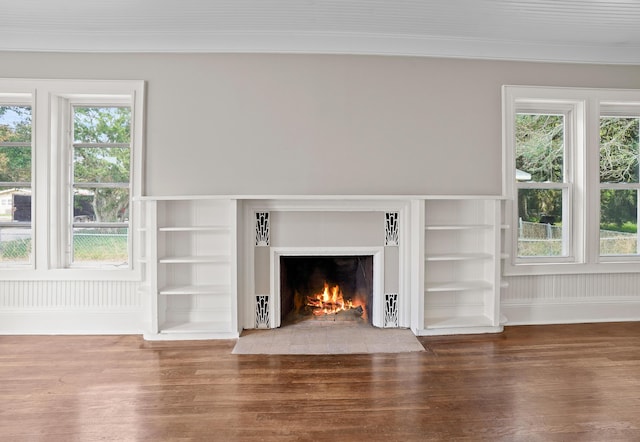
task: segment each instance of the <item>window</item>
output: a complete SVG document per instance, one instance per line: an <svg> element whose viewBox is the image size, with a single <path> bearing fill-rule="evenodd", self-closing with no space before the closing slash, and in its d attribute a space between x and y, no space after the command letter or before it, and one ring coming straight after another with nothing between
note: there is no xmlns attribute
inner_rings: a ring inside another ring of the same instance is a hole
<svg viewBox="0 0 640 442"><path fill-rule="evenodd" d="M638 191L639 185L638 162L639 117L622 114L616 111L615 107L609 108L604 106L600 118L599 174L600 188L600 216L599 245L600 255L610 257L629 255L638 255Z"/></svg>
<svg viewBox="0 0 640 442"><path fill-rule="evenodd" d="M128 244L130 197L131 130L131 108L127 106L84 106L72 106L73 135L69 152L72 158L70 163L72 167L69 199L72 209L69 214L72 220L70 224L69 264L110 264L118 266L127 265L129 261Z"/></svg>
<svg viewBox="0 0 640 442"><path fill-rule="evenodd" d="M0 95L0 262L6 264L30 264L32 255L32 118L31 97L27 95L4 96Z"/></svg>
<svg viewBox="0 0 640 442"><path fill-rule="evenodd" d="M567 257L570 253L569 246L570 224L562 221L568 219L564 212L570 212L569 202L570 184L570 162L566 161L567 155L566 134L567 114L545 113L534 111L518 111L515 117L515 158L516 164L515 177L517 190L518 216L517 255L520 258L553 257Z"/></svg>
<svg viewBox="0 0 640 442"><path fill-rule="evenodd" d="M140 224L135 198L141 195L142 179L143 101L144 83L139 81L23 80L0 79L0 270L10 269L2 278L17 279L29 278L38 273L43 278L94 278L136 279L136 260L141 246L136 234Z"/></svg>
<svg viewBox="0 0 640 442"><path fill-rule="evenodd" d="M638 202L640 185L639 172L640 91L566 88L549 88L505 86L503 90L504 122L505 193L513 197L506 214L510 228L504 242L511 258L505 264L506 274L611 271L629 271L640 266L640 250L638 244Z"/></svg>

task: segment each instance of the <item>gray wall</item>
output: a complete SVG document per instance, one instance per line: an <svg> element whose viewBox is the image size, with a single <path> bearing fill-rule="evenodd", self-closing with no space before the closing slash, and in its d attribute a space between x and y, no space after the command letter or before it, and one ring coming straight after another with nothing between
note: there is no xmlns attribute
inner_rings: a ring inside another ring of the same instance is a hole
<svg viewBox="0 0 640 442"><path fill-rule="evenodd" d="M211 54L73 54L1 52L2 77L51 78L140 79L147 81L146 195L227 194L501 194L501 86L505 84L595 87L640 88L640 67L367 56Z"/></svg>

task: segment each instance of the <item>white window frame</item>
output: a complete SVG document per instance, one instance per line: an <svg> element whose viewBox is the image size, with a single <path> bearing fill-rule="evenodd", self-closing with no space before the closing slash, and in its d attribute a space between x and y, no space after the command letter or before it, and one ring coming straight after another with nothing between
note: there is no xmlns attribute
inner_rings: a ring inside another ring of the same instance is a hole
<svg viewBox="0 0 640 442"><path fill-rule="evenodd" d="M28 268L9 267L0 269L0 279L11 280L140 280L141 236L141 212L139 200L143 190L144 126L144 106L145 82L140 80L50 80L28 79L0 79L0 93L31 93L34 98L33 107L33 154L32 169L33 192L32 228L34 232L32 265ZM110 266L71 266L67 254L69 247L70 223L74 222L69 207L70 183L69 148L71 105L78 103L100 104L113 102L124 103L131 107L131 151L129 229L129 262L127 268Z"/></svg>
<svg viewBox="0 0 640 442"><path fill-rule="evenodd" d="M573 158L576 154L576 141L580 138L575 131L578 125L576 116L581 113L580 103L572 102L562 102L558 101L541 103L536 101L516 100L515 115L519 113L536 114L563 115L564 119L563 138L564 147L563 158L563 180L559 182L515 182L514 198L514 205L517 200L518 190L523 189L541 190L546 189L557 189L562 191L562 242L563 256L545 256L517 257L517 245L514 251L515 262L519 264L526 264L553 262L563 263L576 262L576 246L580 242L574 237L579 230L573 220L579 218L576 208L574 194L576 193L575 170ZM515 141L515 117L512 121L509 130L513 132L513 137ZM519 222L517 209L512 223L517 226ZM514 240L517 244L518 229L513 230ZM513 174L515 178L515 165Z"/></svg>
<svg viewBox="0 0 640 442"><path fill-rule="evenodd" d="M599 256L600 199L599 164L599 129L601 110L636 108L640 103L640 90L573 88L522 86L503 86L503 190L508 199L505 209L506 233L504 237L504 248L507 255L503 266L505 275L594 273L615 273L640 271L640 256ZM515 115L519 112L535 112L550 113L560 108L569 110L570 123L566 129L568 138L565 142L572 145L564 160L570 162L568 179L568 213L563 213L563 223L569 223L569 252L567 257L555 257L517 258L518 209L516 202L518 186L515 179Z"/></svg>
<svg viewBox="0 0 640 442"><path fill-rule="evenodd" d="M7 90L0 90L0 105L19 106L31 106L31 121L32 125L31 142L31 180L30 184L31 198L31 220L29 224L31 232L32 249L28 262L14 262L0 263L0 269L33 269L35 260L35 228L36 222L35 217L34 202L36 197L35 188L35 165L34 156L35 134L33 129L35 125L35 107L34 105L35 91L32 90L27 92L23 89L17 88L15 92L8 92L13 88L7 88Z"/></svg>
<svg viewBox="0 0 640 442"><path fill-rule="evenodd" d="M603 117L627 117L640 118L640 103L636 105L630 105L615 103L600 102L600 109L599 118ZM601 183L598 176L599 187L598 190L598 205L600 202L600 191L605 189L624 190L636 190L638 197L638 210L636 214L637 218L636 222L640 227L640 181L636 183ZM599 255L599 262L609 262L613 263L618 262L625 262L636 257L637 255ZM640 229L636 235L638 242L638 255L640 255ZM600 246L600 238L598 235L598 251ZM598 216L602 215L600 209Z"/></svg>
<svg viewBox="0 0 640 442"><path fill-rule="evenodd" d="M59 146L63 159L60 163L61 175L67 178L65 182L60 180L60 194L61 206L67 207L61 218L65 220L66 228L61 233L61 241L64 247L60 248L57 259L64 267L75 268L90 268L113 269L118 268L112 264L106 263L85 263L73 261L73 235L72 231L74 222L73 215L73 131L73 117L74 107L80 106L91 107L109 107L126 106L131 108L133 117L133 104L130 96L110 96L106 97L81 94L83 95L73 95L59 99L61 122L66 128L60 134ZM125 266L120 268L128 268L131 264L133 253L132 242L131 219L128 223L129 234L128 239L128 251L129 263ZM129 182L130 200L133 174L131 169ZM134 149L131 147L130 155L133 156ZM134 165L134 157L129 164ZM130 208L134 203L130 201Z"/></svg>

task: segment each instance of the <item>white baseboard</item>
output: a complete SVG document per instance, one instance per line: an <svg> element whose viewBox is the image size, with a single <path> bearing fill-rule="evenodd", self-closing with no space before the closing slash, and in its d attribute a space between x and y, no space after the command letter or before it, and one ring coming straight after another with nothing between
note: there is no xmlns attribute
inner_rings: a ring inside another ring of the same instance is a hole
<svg viewBox="0 0 640 442"><path fill-rule="evenodd" d="M32 309L24 310L14 309L0 309L0 335L31 335L46 334L74 335L91 334L95 335L114 334L142 334L146 328L144 321L145 313L139 310L84 311L80 310L68 311L60 309Z"/></svg>
<svg viewBox="0 0 640 442"><path fill-rule="evenodd" d="M516 302L502 303L501 312L507 319L507 325L564 324L577 323L610 322L640 321L640 301L637 297L632 299L600 300L587 299L567 301L532 302Z"/></svg>

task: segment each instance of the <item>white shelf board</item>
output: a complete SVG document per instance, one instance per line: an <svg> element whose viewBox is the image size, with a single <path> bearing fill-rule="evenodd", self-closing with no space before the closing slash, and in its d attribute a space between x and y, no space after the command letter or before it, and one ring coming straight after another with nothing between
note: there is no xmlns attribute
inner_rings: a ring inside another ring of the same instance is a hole
<svg viewBox="0 0 640 442"><path fill-rule="evenodd" d="M172 257L172 256L160 258L158 262L162 264L184 264L213 263L229 263L231 258L227 255L210 255L208 256L178 256Z"/></svg>
<svg viewBox="0 0 640 442"><path fill-rule="evenodd" d="M426 261L450 261L473 260L485 260L494 258L490 253L444 253L442 254L437 254L427 255L425 258Z"/></svg>
<svg viewBox="0 0 640 442"><path fill-rule="evenodd" d="M229 331L209 331L205 332L192 332L170 333L163 332L161 333L144 333L144 339L150 341L164 341L207 340L235 339L239 338L239 332Z"/></svg>
<svg viewBox="0 0 640 442"><path fill-rule="evenodd" d="M463 327L486 326L491 326L492 324L490 319L485 316L462 316L458 317L436 318L424 318L425 328L442 328Z"/></svg>
<svg viewBox="0 0 640 442"><path fill-rule="evenodd" d="M191 322L185 323L183 322L179 323L170 322L162 324L159 328L161 334L172 334L195 333L228 333L231 328L229 322Z"/></svg>
<svg viewBox="0 0 640 442"><path fill-rule="evenodd" d="M441 282L433 282L427 284L425 290L428 292L438 292L461 291L482 290L486 289L490 289L494 286L490 282L484 281L478 280L480 281L463 281Z"/></svg>
<svg viewBox="0 0 640 442"><path fill-rule="evenodd" d="M212 232L229 233L231 230L229 226L165 226L158 229L161 232Z"/></svg>
<svg viewBox="0 0 640 442"><path fill-rule="evenodd" d="M416 336L435 336L454 335L473 334L496 333L501 333L504 329L504 325L502 324L496 326L469 326L453 327L435 328L417 329L415 332Z"/></svg>
<svg viewBox="0 0 640 442"><path fill-rule="evenodd" d="M434 231L441 230L473 230L492 229L493 227L492 225L488 224L461 225L454 225L456 224L446 225L443 224L439 225L428 225L424 228L429 231L434 230Z"/></svg>
<svg viewBox="0 0 640 442"><path fill-rule="evenodd" d="M231 289L229 285L186 285L184 286L174 286L162 288L159 292L160 295L210 295L229 294Z"/></svg>
<svg viewBox="0 0 640 442"><path fill-rule="evenodd" d="M488 317L482 316L463 316L461 317L437 318L425 318L425 324L423 329L419 329L416 334L419 336L451 335L458 334L468 334L495 333L503 331L503 324L494 326Z"/></svg>

